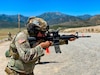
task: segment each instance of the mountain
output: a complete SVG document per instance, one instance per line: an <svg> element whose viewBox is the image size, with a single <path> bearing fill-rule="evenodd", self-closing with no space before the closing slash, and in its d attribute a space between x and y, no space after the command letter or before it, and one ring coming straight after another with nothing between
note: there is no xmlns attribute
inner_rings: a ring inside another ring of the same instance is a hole
<svg viewBox="0 0 100 75"><path fill-rule="evenodd" d="M65 28L66 27L78 27L91 26L99 25L99 22L97 25L97 22L93 21L93 20L96 19L92 17L96 17L94 16L92 16L87 14L78 16L74 16L65 14L58 12L46 12L48 13L44 13L36 17L39 17L45 19L48 23L49 25L53 25L53 29L55 26L56 28L60 26L61 27ZM97 15L98 17L97 16L96 21L99 20L99 15ZM92 18L94 19L92 20Z"/></svg>
<svg viewBox="0 0 100 75"><path fill-rule="evenodd" d="M87 20L91 18L93 16L86 14L84 15L76 16L79 18L83 20Z"/></svg>
<svg viewBox="0 0 100 75"><path fill-rule="evenodd" d="M100 15L96 15L92 17L89 19L89 23L90 22L93 24L100 25Z"/></svg>
<svg viewBox="0 0 100 75"><path fill-rule="evenodd" d="M96 15L92 16L87 14L86 15L82 15L76 16L65 14L58 12L47 12L40 15L35 16L38 17L42 18L47 21L50 26L55 26L59 27L57 26L70 27L76 27L91 26L100 25L100 15ZM11 15L1 14L0 17L0 28L9 28L18 27L18 15ZM20 21L21 27L24 27L27 21L28 17L21 15L20 16Z"/></svg>
<svg viewBox="0 0 100 75"><path fill-rule="evenodd" d="M68 15L58 12L49 12L42 14L36 17L39 17L45 19L48 23L49 25L63 23L63 22L76 21L80 21L80 18L74 16Z"/></svg>
<svg viewBox="0 0 100 75"><path fill-rule="evenodd" d="M11 15L1 14L0 16L0 20L12 22L18 22L18 15ZM23 23L29 18L22 15L20 15L20 21Z"/></svg>
<svg viewBox="0 0 100 75"><path fill-rule="evenodd" d="M96 15L92 16L87 15L87 18L85 14L85 18L83 14L83 16L80 16L80 19L82 20L78 21L71 21L58 24L58 25L66 27L82 27L91 26L95 26L100 25L100 15ZM79 19L79 16L78 17ZM83 18L84 18L84 19L83 20Z"/></svg>
<svg viewBox="0 0 100 75"><path fill-rule="evenodd" d="M55 19L65 17L67 15L59 12L47 12L45 13L44 13L40 15L36 16L39 17L40 17L46 20L47 21L52 20L50 19Z"/></svg>
<svg viewBox="0 0 100 75"><path fill-rule="evenodd" d="M1 14L0 17L0 28L10 28L17 27L18 23L18 15L11 15ZM20 19L21 27L23 27L28 18L29 17L26 17L22 15L20 15Z"/></svg>

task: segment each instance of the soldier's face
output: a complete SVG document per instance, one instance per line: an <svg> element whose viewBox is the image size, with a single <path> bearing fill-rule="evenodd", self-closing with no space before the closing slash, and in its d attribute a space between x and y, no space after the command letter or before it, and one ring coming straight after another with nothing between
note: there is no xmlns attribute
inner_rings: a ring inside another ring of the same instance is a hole
<svg viewBox="0 0 100 75"><path fill-rule="evenodd" d="M37 37L45 37L45 31L40 31L37 33Z"/></svg>

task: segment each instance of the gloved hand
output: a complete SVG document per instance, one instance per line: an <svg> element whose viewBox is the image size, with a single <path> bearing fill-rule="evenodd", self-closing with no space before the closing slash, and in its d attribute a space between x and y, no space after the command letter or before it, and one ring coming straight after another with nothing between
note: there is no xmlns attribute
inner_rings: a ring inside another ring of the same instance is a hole
<svg viewBox="0 0 100 75"><path fill-rule="evenodd" d="M52 41L45 41L47 42L43 42L39 44L42 48L47 48L52 45Z"/></svg>
<svg viewBox="0 0 100 75"><path fill-rule="evenodd" d="M73 41L77 38L70 38L69 41Z"/></svg>
<svg viewBox="0 0 100 75"><path fill-rule="evenodd" d="M68 39L70 41L75 41L76 39L76 37ZM70 35L74 36L76 35L72 34Z"/></svg>

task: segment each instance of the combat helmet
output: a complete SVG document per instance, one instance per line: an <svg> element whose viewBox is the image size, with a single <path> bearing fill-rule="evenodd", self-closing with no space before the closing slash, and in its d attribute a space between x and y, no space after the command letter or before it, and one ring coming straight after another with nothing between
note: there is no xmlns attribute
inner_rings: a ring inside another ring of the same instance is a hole
<svg viewBox="0 0 100 75"><path fill-rule="evenodd" d="M34 17L30 17L27 22L27 26L26 24L27 28L27 30L32 33L32 32L41 31L46 31L50 28L49 27L46 21L41 18Z"/></svg>

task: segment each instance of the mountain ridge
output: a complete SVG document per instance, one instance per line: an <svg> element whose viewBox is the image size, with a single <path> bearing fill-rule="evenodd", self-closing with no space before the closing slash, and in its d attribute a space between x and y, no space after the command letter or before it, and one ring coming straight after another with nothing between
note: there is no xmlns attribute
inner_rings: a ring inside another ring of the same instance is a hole
<svg viewBox="0 0 100 75"><path fill-rule="evenodd" d="M65 14L64 14L60 12L46 12L42 14L35 17L39 17L42 18L47 21L50 26L53 25L53 26L57 25L66 26L71 26L69 27L73 26L71 27L76 26L81 26L79 27L84 26L92 26L99 25L100 23L100 15L95 15L93 16L88 14L76 16ZM18 19L18 15L12 15L0 14L0 28L8 28L17 27ZM27 21L28 17L26 16L20 15L20 21L21 27L24 27Z"/></svg>

